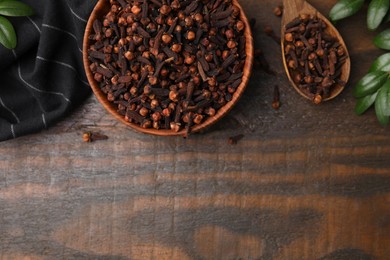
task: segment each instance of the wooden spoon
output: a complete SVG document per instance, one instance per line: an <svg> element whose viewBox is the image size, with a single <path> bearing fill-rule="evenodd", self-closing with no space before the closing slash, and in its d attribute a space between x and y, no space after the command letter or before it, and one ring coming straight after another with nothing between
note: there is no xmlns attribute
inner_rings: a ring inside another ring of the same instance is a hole
<svg viewBox="0 0 390 260"><path fill-rule="evenodd" d="M329 20L325 17L316 9L311 5L304 0L283 0L284 10L281 27L281 46L283 55L283 60L284 66L290 82L297 92L301 95L306 98L314 101L312 96L309 95L300 89L293 81L288 68L286 58L284 54L285 45L284 47L285 26L290 22L302 14L306 14L320 18L328 26L325 30L326 33L338 39L339 42L344 49L345 50L346 60L341 69L341 74L340 79L347 83L350 73L350 60L347 48L340 34ZM344 86L337 84L332 87L332 88L329 96L320 101L325 101L330 100L334 98L341 93L344 88Z"/></svg>

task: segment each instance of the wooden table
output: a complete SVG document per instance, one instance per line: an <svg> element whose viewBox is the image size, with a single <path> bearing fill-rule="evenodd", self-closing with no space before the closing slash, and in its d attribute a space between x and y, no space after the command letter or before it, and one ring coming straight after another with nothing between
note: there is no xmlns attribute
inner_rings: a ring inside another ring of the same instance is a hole
<svg viewBox="0 0 390 260"><path fill-rule="evenodd" d="M257 27L255 37L256 47L262 49L276 75L271 75L256 69L244 96L228 116L205 133L193 135L188 139L155 137L137 133L116 122L92 96L72 115L47 131L0 143L0 259L390 259L390 129L379 127L373 109L361 117L354 115L355 100L351 94L352 86L365 74L374 58L383 52L374 47L371 40L376 33L366 30L365 12L337 24L351 50L352 72L350 83L344 92L336 100L317 106L306 101L289 86L283 70L279 46L263 33L263 27L269 25L279 33L280 19L271 14L278 1L241 1L249 17L257 17ZM85 130L107 134L109 140L90 143L82 143L82 134ZM277 111L271 108L274 84L280 86L282 107ZM326 15L335 1L311 0ZM243 133L244 138L235 145L227 144L228 137Z"/></svg>

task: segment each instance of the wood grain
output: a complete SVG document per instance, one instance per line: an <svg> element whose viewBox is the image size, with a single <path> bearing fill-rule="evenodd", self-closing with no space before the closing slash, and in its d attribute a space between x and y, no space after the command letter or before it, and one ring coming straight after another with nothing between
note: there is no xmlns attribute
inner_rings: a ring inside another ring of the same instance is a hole
<svg viewBox="0 0 390 260"><path fill-rule="evenodd" d="M249 18L256 17L258 27L254 30L255 46L262 49L275 76L256 68L242 99L226 117L207 131L184 139L180 137L160 137L136 133L117 121L92 97L69 117L47 131L5 142L0 143L0 259L250 259L390 259L390 136L387 128L379 127L373 110L360 117L353 113L355 101L352 95L352 87L367 70L375 57L382 53L373 46L371 40L376 33L365 30L365 14L361 13L337 25L349 48L352 62L350 83L339 97L320 106L316 106L305 100L290 87L282 65L280 46L263 33L263 27L269 25L278 32L281 20L271 13L278 2L266 0L262 1L240 1ZM85 130L108 134L109 140L89 143L82 142L82 134ZM281 92L281 107L277 112L271 108L274 84L279 85ZM335 1L312 0L311 4L326 15ZM243 133L245 137L235 145L228 145L228 137Z"/></svg>

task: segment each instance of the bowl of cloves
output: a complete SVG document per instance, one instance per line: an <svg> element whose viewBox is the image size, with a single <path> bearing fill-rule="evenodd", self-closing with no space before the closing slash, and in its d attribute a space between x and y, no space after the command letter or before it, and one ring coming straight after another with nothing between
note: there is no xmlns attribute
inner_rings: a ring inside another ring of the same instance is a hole
<svg viewBox="0 0 390 260"><path fill-rule="evenodd" d="M248 20L237 0L139 0L135 1L125 0L99 0L88 21L84 36L83 59L86 74L91 87L98 101L118 120L138 131L145 133L164 136L173 135L187 136L191 133L198 132L212 125L228 113L242 95L250 77L253 59L253 40Z"/></svg>

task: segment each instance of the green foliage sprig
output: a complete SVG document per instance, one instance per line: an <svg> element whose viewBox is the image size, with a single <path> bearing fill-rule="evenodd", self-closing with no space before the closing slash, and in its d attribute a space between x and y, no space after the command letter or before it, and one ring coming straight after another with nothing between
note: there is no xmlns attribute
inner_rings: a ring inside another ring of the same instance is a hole
<svg viewBox="0 0 390 260"><path fill-rule="evenodd" d="M33 9L27 5L19 1L15 0L0 0L0 43L9 49L14 49L17 44L17 38L16 33L13 26L9 20L5 16L13 17L24 16L29 16L34 13Z"/></svg>
<svg viewBox="0 0 390 260"><path fill-rule="evenodd" d="M360 115L367 111L372 106L374 106L377 118L380 124L384 126L388 125L390 121L390 52L379 56L373 63L368 72L357 84L354 88L353 93L357 100L355 108L355 112ZM367 13L367 28L370 30L376 30L380 25L390 21L390 0L371 0L368 6ZM362 8L365 1L363 0L339 0L331 10L329 16L334 22L352 15L356 13ZM376 46L381 49L390 50L390 29L386 29L375 37L373 41Z"/></svg>

